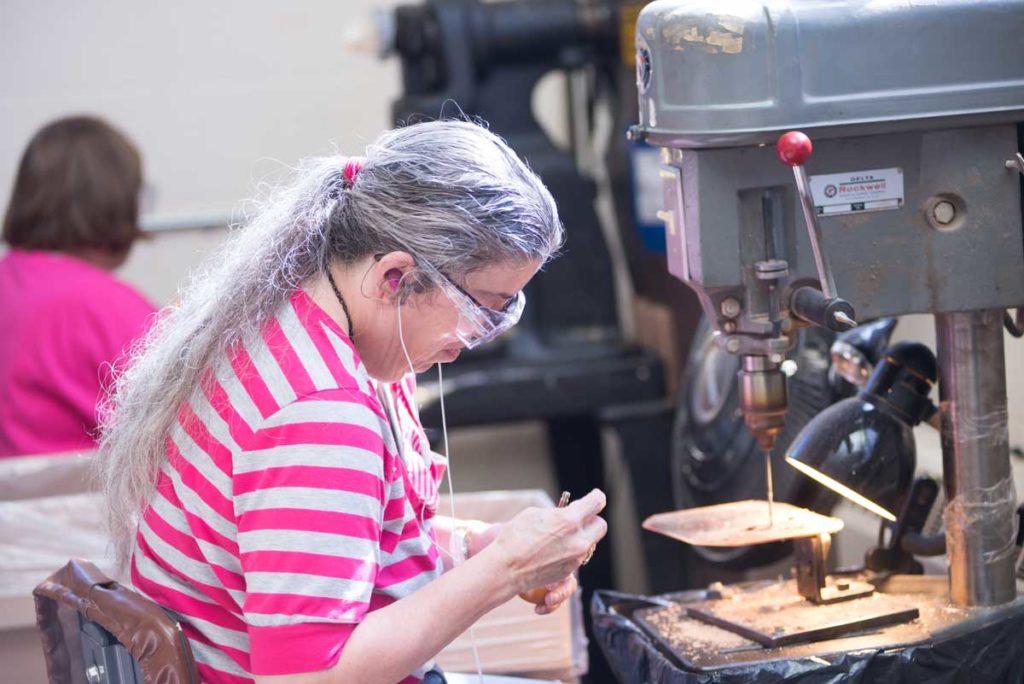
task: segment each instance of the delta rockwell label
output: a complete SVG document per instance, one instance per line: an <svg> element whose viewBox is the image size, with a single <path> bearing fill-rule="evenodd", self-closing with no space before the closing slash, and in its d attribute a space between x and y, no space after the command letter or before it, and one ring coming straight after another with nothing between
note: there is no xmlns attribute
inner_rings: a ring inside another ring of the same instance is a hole
<svg viewBox="0 0 1024 684"><path fill-rule="evenodd" d="M842 173L810 176L809 180L816 213L823 216L902 208L904 201L903 169L897 167Z"/></svg>

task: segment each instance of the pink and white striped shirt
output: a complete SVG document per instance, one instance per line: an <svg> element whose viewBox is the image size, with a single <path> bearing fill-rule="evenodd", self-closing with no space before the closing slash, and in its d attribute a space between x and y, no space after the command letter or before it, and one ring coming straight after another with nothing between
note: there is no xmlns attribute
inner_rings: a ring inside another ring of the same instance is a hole
<svg viewBox="0 0 1024 684"><path fill-rule="evenodd" d="M236 345L182 410L166 445L167 458L138 529L131 571L135 587L179 619L192 647L203 682L248 682L255 675L282 675L326 669L336 662L354 628L369 612L394 603L440 575L442 567L430 522L435 510L445 461L430 451L413 402L414 377L380 388L367 374L351 342L332 319L300 289L265 326L259 339ZM387 413L392 413L404 447L397 447ZM431 664L426 664L402 682L418 682Z"/></svg>

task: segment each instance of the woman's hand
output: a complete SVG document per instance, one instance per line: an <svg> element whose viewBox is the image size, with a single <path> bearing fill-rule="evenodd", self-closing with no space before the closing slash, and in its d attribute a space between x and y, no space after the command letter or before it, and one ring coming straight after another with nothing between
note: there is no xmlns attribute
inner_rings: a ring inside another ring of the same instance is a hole
<svg viewBox="0 0 1024 684"><path fill-rule="evenodd" d="M539 615L543 615L555 612L557 609L575 593L578 587L578 583L575 573L568 576L559 583L543 588L542 602L535 606L535 612Z"/></svg>
<svg viewBox="0 0 1024 684"><path fill-rule="evenodd" d="M599 489L563 508L532 508L524 510L511 520L497 528L493 541L480 553L495 557L508 574L509 588L517 594L537 587L555 587L549 593L551 604L546 597L544 607L549 612L570 596L575 589L575 579L570 577L589 553L591 548L606 534L607 524L598 515L606 504L605 495Z"/></svg>
<svg viewBox="0 0 1024 684"><path fill-rule="evenodd" d="M539 615L553 613L577 591L578 583L575 573L569 575L559 582L537 590L532 590L519 596L525 600L525 596L532 595L530 602L535 604L535 612ZM489 524L478 520L464 522L472 534L469 552L470 556L478 554L496 539L502 523Z"/></svg>

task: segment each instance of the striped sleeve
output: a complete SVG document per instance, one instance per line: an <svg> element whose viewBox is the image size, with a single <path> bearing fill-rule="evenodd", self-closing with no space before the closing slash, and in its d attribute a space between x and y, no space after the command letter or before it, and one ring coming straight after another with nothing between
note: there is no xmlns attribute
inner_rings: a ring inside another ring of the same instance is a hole
<svg viewBox="0 0 1024 684"><path fill-rule="evenodd" d="M335 663L352 631L367 613L381 562L380 539L387 488L385 469L386 454L379 417L363 392L329 389L296 400L269 417L253 435L235 462L233 482L240 559L246 588L243 610L250 641L251 670L254 675L282 675L326 669Z"/></svg>

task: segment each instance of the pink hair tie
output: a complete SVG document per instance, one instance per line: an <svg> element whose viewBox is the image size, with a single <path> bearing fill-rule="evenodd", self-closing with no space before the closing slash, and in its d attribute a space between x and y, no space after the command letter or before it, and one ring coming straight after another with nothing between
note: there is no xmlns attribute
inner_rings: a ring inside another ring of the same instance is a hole
<svg viewBox="0 0 1024 684"><path fill-rule="evenodd" d="M364 157L351 157L346 162L343 169L343 176L345 180L345 187L350 188L352 187L358 174L362 167L364 161Z"/></svg>

